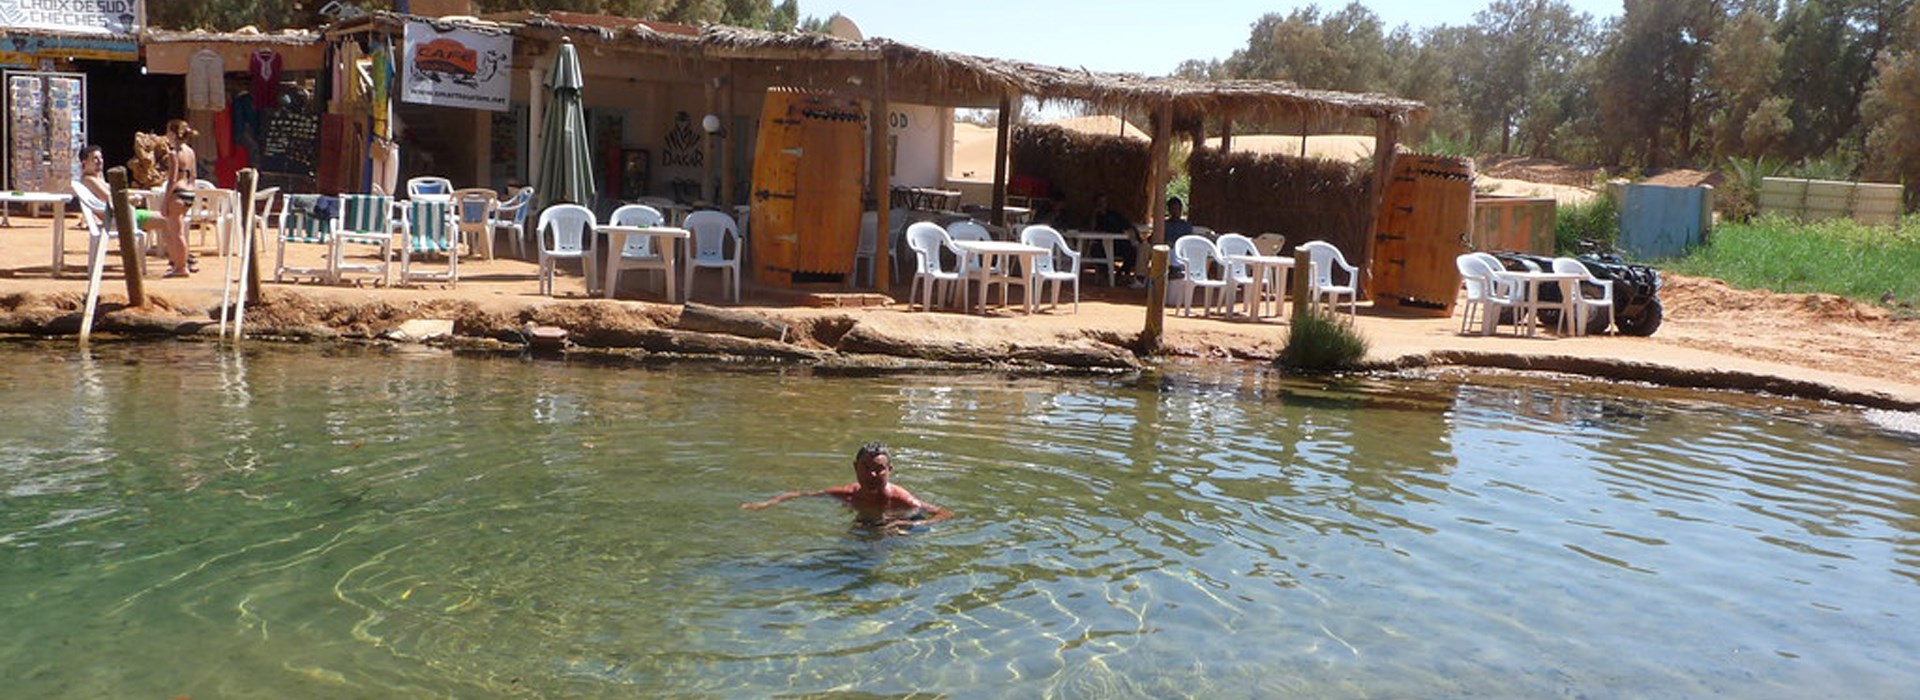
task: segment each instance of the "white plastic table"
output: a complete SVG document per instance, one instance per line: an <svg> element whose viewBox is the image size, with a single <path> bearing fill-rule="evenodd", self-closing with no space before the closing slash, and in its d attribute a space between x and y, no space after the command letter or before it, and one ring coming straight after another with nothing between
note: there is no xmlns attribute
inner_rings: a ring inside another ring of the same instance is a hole
<svg viewBox="0 0 1920 700"><path fill-rule="evenodd" d="M46 192L0 192L0 226L11 227L10 212L10 204L51 204L53 211L52 231L53 235L52 250L52 273L57 276L63 272L65 245L65 212L66 204L72 195Z"/></svg>
<svg viewBox="0 0 1920 700"><path fill-rule="evenodd" d="M1226 257L1227 262L1247 265L1255 286L1247 296L1247 314L1250 319L1258 321L1265 306L1265 293L1270 284L1278 290L1275 296L1275 316L1281 315L1281 307L1287 291L1281 276L1282 271L1291 271L1295 264L1295 258L1288 256L1266 255L1231 255Z"/></svg>
<svg viewBox="0 0 1920 700"><path fill-rule="evenodd" d="M655 249L665 261L665 295L668 301L678 301L676 286L676 271L681 253L679 242L690 238L690 232L684 228L670 227L645 227L604 225L595 227L597 231L606 233L609 244L605 252L606 257L607 281L602 287L604 298L614 298L621 270L617 261L630 236L641 235L653 237ZM597 275L593 268L597 267L600 254L589 255L590 287Z"/></svg>
<svg viewBox="0 0 1920 700"><path fill-rule="evenodd" d="M1539 291L1542 284L1553 283L1560 285L1561 295L1558 334L1567 335L1566 329L1574 328L1577 322L1574 316L1575 287L1585 276L1581 274L1544 271L1517 271L1497 270L1493 273L1498 278L1508 280L1522 286L1524 299L1523 307L1519 311L1529 336L1535 335L1537 313L1541 306ZM1492 324L1483 324L1482 335L1491 335Z"/></svg>
<svg viewBox="0 0 1920 700"><path fill-rule="evenodd" d="M1073 242L1076 252L1080 253L1082 265L1089 264L1106 268L1108 286L1113 286L1118 259L1117 244L1133 234L1095 231L1067 230L1060 232L1063 237ZM1094 244L1098 244L1103 254L1099 256L1091 255L1090 250Z"/></svg>
<svg viewBox="0 0 1920 700"><path fill-rule="evenodd" d="M983 314L986 307L986 292L994 282L1003 284L1018 283L1022 285L1025 311L1030 314L1034 312L1036 304L1035 294L1036 288L1031 279L1038 257L1045 255L1050 255L1052 251L1048 248L1007 241L952 241L952 247L970 256L977 256L981 258L980 264L974 268L973 279L979 283L980 296L979 305ZM1017 260L1020 264L1021 275L1013 275L1009 264ZM1008 271L1000 275L991 274L996 268Z"/></svg>

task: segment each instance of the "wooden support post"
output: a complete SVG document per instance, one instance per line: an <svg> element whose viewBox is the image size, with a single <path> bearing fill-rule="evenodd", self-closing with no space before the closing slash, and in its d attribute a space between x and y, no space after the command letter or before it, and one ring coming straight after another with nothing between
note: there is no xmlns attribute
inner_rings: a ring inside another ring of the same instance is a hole
<svg viewBox="0 0 1920 700"><path fill-rule="evenodd" d="M1171 145L1172 110L1170 104L1161 104L1156 112L1151 152L1149 214L1152 230L1150 242L1154 245L1167 245L1165 225L1166 211L1165 206L1170 169L1169 165Z"/></svg>
<svg viewBox="0 0 1920 700"><path fill-rule="evenodd" d="M1293 281L1292 290L1293 301L1291 313L1291 317L1296 324L1301 317L1308 313L1312 305L1309 295L1310 285L1309 277L1312 273L1311 260L1311 254L1304 250L1296 250L1294 254Z"/></svg>
<svg viewBox="0 0 1920 700"><path fill-rule="evenodd" d="M718 116L719 106L719 78L705 80L705 111L699 119L704 136L703 145L704 156L703 160L700 191L708 204L717 206L720 200L719 189L724 189L724 185L715 187L716 159L723 156L718 146L721 139L720 132L705 133L705 115ZM715 189L709 191L710 186Z"/></svg>
<svg viewBox="0 0 1920 700"><path fill-rule="evenodd" d="M991 202L991 222L997 226L1005 226L1005 212L1006 188L1008 176L1008 158L1010 147L1010 132L1016 103L1011 95L1003 94L1000 101L998 122L996 134L994 168Z"/></svg>
<svg viewBox="0 0 1920 700"><path fill-rule="evenodd" d="M147 305L140 263L144 252L138 249L135 234L137 230L130 198L127 191L129 179L126 167L114 167L106 174L110 185L112 215L119 233L120 252L127 288L129 307L143 307Z"/></svg>
<svg viewBox="0 0 1920 700"><path fill-rule="evenodd" d="M1219 152L1225 154L1231 150L1231 144L1233 133L1233 122L1230 114L1222 114L1221 121L1221 143Z"/></svg>
<svg viewBox="0 0 1920 700"><path fill-rule="evenodd" d="M1357 298L1370 298L1374 286L1372 274L1379 214L1391 176L1394 157L1397 150L1397 138L1400 124L1392 117L1381 117L1376 119L1376 135L1370 204L1363 218L1365 225L1361 238L1362 260L1354 261L1360 270L1357 293Z"/></svg>
<svg viewBox="0 0 1920 700"><path fill-rule="evenodd" d="M720 110L723 138L719 164L722 182L719 203L730 215L734 206L735 172L735 153L741 148L739 139L745 135L732 132L734 121L734 102L732 72L732 65L728 63L721 76Z"/></svg>
<svg viewBox="0 0 1920 700"><path fill-rule="evenodd" d="M236 187L240 197L241 211L240 223L246 270L246 281L245 298L247 304L259 304L262 298L260 259L261 247L254 234L256 225L256 215L254 199L258 190L257 170L248 168L238 171ZM229 255L239 255L239 251L229 251Z"/></svg>
<svg viewBox="0 0 1920 700"><path fill-rule="evenodd" d="M1159 354L1162 344L1170 252L1169 246L1161 244L1152 246L1147 266L1148 282L1146 289L1148 297L1145 323L1140 342L1142 352L1149 354Z"/></svg>
<svg viewBox="0 0 1920 700"><path fill-rule="evenodd" d="M875 97L869 117L870 133L870 187L876 208L875 255L873 265L873 278L877 291L887 294L891 288L892 247L890 213L891 203L889 165L891 161L888 145L888 129L886 116L890 108L887 62L884 57L875 63Z"/></svg>

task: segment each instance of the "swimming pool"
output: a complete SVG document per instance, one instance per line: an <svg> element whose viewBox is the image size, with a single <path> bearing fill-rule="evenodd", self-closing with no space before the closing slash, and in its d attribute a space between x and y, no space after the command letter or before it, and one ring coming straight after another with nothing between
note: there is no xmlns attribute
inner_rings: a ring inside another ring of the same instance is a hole
<svg viewBox="0 0 1920 700"><path fill-rule="evenodd" d="M802 369L626 368L401 350L252 347L238 354L189 343L102 347L89 356L41 343L0 347L10 401L0 443L0 674L19 697L604 697L817 695L990 697L1901 696L1920 686L1911 651L1920 641L1920 439L1877 428L1846 407L1552 379L1300 381L1259 369L1180 368L1123 379L819 375ZM819 498L742 512L741 502L850 481L852 451L870 439L893 447L896 482L960 515L903 537L857 529L849 513Z"/></svg>

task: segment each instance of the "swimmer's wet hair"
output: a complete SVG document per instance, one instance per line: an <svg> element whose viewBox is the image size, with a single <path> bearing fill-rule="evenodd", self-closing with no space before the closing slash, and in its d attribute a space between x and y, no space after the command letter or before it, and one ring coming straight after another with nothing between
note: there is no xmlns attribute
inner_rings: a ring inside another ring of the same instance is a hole
<svg viewBox="0 0 1920 700"><path fill-rule="evenodd" d="M876 456L889 454L887 447L881 442L875 441L867 443L860 447L856 455L856 460L864 460Z"/></svg>

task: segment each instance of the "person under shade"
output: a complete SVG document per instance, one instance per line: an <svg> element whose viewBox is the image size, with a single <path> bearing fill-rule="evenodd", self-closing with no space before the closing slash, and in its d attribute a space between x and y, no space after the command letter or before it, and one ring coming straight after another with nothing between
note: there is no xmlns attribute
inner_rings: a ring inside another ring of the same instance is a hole
<svg viewBox="0 0 1920 700"><path fill-rule="evenodd" d="M764 509L795 498L819 496L833 497L856 512L858 523L865 525L896 526L943 520L953 516L952 511L923 502L905 489L890 482L892 469L890 456L885 446L877 442L871 442L862 446L856 454L853 463L856 482L820 490L790 491L764 501L745 503L741 508L749 510Z"/></svg>

